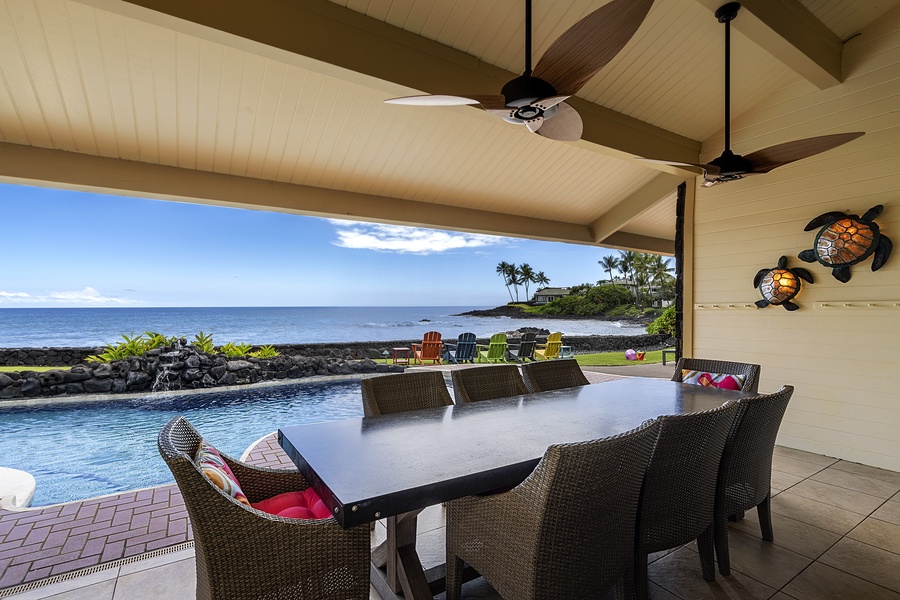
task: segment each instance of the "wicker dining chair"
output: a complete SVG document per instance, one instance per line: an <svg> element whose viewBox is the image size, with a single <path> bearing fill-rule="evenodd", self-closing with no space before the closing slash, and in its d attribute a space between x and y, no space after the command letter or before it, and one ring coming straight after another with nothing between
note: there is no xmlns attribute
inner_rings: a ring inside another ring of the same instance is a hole
<svg viewBox="0 0 900 600"><path fill-rule="evenodd" d="M446 600L460 600L463 562L467 563L486 579L503 598L520 600L581 599L598 597L605 590L617 585L621 596L630 585L636 513L643 476L658 433L658 421L652 420L632 431L606 439L550 446L532 473L525 481L509 491L487 496L470 496L446 503Z"/></svg>
<svg viewBox="0 0 900 600"><path fill-rule="evenodd" d="M454 405L441 372L437 371L422 371L372 377L361 380L362 401L365 416L375 416L413 410Z"/></svg>
<svg viewBox="0 0 900 600"><path fill-rule="evenodd" d="M681 545L696 539L704 579L711 581L715 580L714 537L714 514L718 473L725 443L738 409L737 402L730 401L718 408L701 412L660 417L660 434L646 473L638 514L635 549L634 590L639 600L648 598L647 562L649 554Z"/></svg>
<svg viewBox="0 0 900 600"><path fill-rule="evenodd" d="M332 518L309 520L278 517L252 508L239 502L216 486L201 471L193 459L203 439L184 417L175 417L164 426L158 437L158 450L173 474L187 509L193 534L196 565L196 599L259 600L263 599L330 600L368 599L370 584L370 534L367 526L344 529ZM286 492L307 489L309 484L299 472L257 468L220 453L251 503Z"/></svg>
<svg viewBox="0 0 900 600"><path fill-rule="evenodd" d="M739 409L724 450L718 481L715 526L715 545L719 571L723 575L730 575L730 561L728 545L728 528L726 520L731 517L740 518L747 509L757 508L762 538L767 541L774 540L771 517L771 470L773 453L778 430L789 401L794 390L793 386L783 386L780 390L772 394L743 399L738 402Z"/></svg>
<svg viewBox="0 0 900 600"><path fill-rule="evenodd" d="M746 392L757 393L760 376L760 365L745 363L707 359L691 358L683 357L678 361L671 381L682 382L684 370L712 373L740 375L746 377L740 390Z"/></svg>
<svg viewBox="0 0 900 600"><path fill-rule="evenodd" d="M528 364L522 366L522 373L525 385L531 393L586 385L590 384L577 362L573 359L537 362Z"/></svg>
<svg viewBox="0 0 900 600"><path fill-rule="evenodd" d="M516 365L491 365L454 370L451 375L453 385L455 402L459 404L499 398L517 396L529 393Z"/></svg>

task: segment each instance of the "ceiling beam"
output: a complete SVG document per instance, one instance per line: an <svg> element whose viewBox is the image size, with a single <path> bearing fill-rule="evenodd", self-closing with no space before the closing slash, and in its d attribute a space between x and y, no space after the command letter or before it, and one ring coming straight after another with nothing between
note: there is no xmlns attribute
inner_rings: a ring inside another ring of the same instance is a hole
<svg viewBox="0 0 900 600"><path fill-rule="evenodd" d="M165 27L204 39L237 47L256 54L379 89L390 95L405 95L422 93L495 94L508 81L519 75L483 62L474 57L325 0L168 0L74 0L94 7ZM584 121L584 134L579 146L621 159L664 156L674 161L698 162L701 146L699 142L577 98L571 102L579 111ZM488 116L476 108L466 108L474 114Z"/></svg>
<svg viewBox="0 0 900 600"><path fill-rule="evenodd" d="M625 226L631 220L660 201L675 194L678 185L682 182L684 178L666 174L659 174L639 189L625 198L606 212L589 226L593 239L596 243L605 244L605 240Z"/></svg>
<svg viewBox="0 0 900 600"><path fill-rule="evenodd" d="M427 227L468 232L591 245L595 244L587 226L576 224L365 194L228 175L7 143L0 143L0 182L158 199L322 217Z"/></svg>
<svg viewBox="0 0 900 600"><path fill-rule="evenodd" d="M798 0L741 0L742 9L731 25L738 31L820 89L826 89L842 83L842 61L843 41L820 21ZM724 4L726 0L696 0L714 12Z"/></svg>
<svg viewBox="0 0 900 600"><path fill-rule="evenodd" d="M611 235L600 243L601 246L615 249L628 250L640 252L646 252L673 256L675 251L674 240L663 239L620 231Z"/></svg>

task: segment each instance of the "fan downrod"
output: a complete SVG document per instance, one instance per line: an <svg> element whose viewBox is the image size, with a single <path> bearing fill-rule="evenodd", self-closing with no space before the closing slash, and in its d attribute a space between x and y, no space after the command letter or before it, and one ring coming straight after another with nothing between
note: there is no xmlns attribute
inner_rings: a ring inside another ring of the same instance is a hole
<svg viewBox="0 0 900 600"><path fill-rule="evenodd" d="M724 23L729 22L735 19L741 6L740 2L731 2L722 6L715 11L715 16L720 23Z"/></svg>

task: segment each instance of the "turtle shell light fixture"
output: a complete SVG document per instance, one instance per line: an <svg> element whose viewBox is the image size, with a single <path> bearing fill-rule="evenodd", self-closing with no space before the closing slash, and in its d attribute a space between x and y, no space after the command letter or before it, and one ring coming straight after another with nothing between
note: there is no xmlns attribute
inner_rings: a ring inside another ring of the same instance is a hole
<svg viewBox="0 0 900 600"><path fill-rule="evenodd" d="M758 287L763 298L755 303L757 307L762 308L770 305L780 305L790 312L796 310L800 307L791 301L800 291L802 284L801 280L813 283L813 276L809 271L803 268L787 268L787 256L781 256L775 268L769 268L761 269L754 278L754 287Z"/></svg>

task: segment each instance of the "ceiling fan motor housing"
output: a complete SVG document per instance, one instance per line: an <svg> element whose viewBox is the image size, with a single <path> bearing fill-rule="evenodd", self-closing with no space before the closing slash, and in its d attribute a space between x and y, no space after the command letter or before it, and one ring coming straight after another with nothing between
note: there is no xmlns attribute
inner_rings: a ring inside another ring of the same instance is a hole
<svg viewBox="0 0 900 600"><path fill-rule="evenodd" d="M555 106L545 110L531 104L540 99L555 96L556 92L553 86L544 80L525 74L506 83L501 90L508 107L517 109L512 115L513 122L520 121L526 121L540 117L549 118L557 111Z"/></svg>

